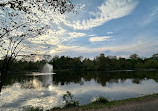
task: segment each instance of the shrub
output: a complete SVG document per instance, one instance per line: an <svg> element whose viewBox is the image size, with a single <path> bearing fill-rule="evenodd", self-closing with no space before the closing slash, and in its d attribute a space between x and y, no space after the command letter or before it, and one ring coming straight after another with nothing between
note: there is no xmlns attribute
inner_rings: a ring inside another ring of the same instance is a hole
<svg viewBox="0 0 158 111"><path fill-rule="evenodd" d="M28 107L24 108L24 111L43 111L43 108L41 107Z"/></svg>
<svg viewBox="0 0 158 111"><path fill-rule="evenodd" d="M101 96L99 97L94 101L93 100L92 104L104 104L109 102L109 100Z"/></svg>
<svg viewBox="0 0 158 111"><path fill-rule="evenodd" d="M68 91L67 92L67 93L63 95L63 101L65 101L65 103L66 103L64 107L67 108L68 107L72 107L79 106L79 102L75 100L72 94Z"/></svg>

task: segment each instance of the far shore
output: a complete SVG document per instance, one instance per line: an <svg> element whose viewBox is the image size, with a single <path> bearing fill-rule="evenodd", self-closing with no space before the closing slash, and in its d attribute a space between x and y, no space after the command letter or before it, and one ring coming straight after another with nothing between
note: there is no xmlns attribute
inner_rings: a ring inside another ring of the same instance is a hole
<svg viewBox="0 0 158 111"><path fill-rule="evenodd" d="M80 69L78 70L77 71L77 72L80 71L98 71L111 72L129 72L142 71L158 71L158 69L133 69L119 70L102 70L88 69L84 70ZM28 70L24 71L8 71L8 73L18 73L21 74L19 73L23 74L35 72L35 73L39 73L42 71L36 70ZM58 72L62 71L60 72L65 71L74 71L75 72L77 70L70 69L54 69L53 72L56 72L54 73Z"/></svg>

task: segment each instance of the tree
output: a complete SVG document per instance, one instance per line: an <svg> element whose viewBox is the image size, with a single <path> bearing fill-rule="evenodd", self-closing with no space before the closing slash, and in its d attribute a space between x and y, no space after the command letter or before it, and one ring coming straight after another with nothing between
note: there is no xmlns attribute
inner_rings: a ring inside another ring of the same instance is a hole
<svg viewBox="0 0 158 111"><path fill-rule="evenodd" d="M88 69L94 70L95 68L94 62L88 58L86 58L83 60L83 64L87 70Z"/></svg>
<svg viewBox="0 0 158 111"><path fill-rule="evenodd" d="M46 33L46 32L49 28L49 24L45 23L42 22L41 19L47 19L48 21L52 21L53 19L50 15L52 11L57 11L61 14L63 14L66 12L71 12L69 11L75 12L74 7L70 0L8 0L0 1L0 51L2 56L4 56L4 61L3 66L0 77L0 93L6 76L8 71L8 70L15 59L18 55L21 50L26 50L30 40L41 35ZM43 18L41 18L41 15L44 15Z"/></svg>
<svg viewBox="0 0 158 111"><path fill-rule="evenodd" d="M140 58L139 55L136 54L132 54L132 56L131 54L129 58L133 60L136 60Z"/></svg>
<svg viewBox="0 0 158 111"><path fill-rule="evenodd" d="M106 62L107 59L103 53L101 53L99 57L98 55L95 60L96 62L96 68L100 70L106 70L107 68L107 60Z"/></svg>
<svg viewBox="0 0 158 111"><path fill-rule="evenodd" d="M158 53L154 54L153 53L152 58L158 59Z"/></svg>

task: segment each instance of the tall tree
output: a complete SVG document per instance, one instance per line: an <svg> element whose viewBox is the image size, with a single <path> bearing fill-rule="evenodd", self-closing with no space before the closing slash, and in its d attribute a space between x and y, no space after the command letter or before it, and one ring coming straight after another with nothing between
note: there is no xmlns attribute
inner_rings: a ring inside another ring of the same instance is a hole
<svg viewBox="0 0 158 111"><path fill-rule="evenodd" d="M140 58L139 55L136 54L132 54L132 56L131 54L129 58L133 60L136 60Z"/></svg>
<svg viewBox="0 0 158 111"><path fill-rule="evenodd" d="M52 11L57 11L61 14L63 14L66 12L71 12L69 11L75 12L74 10L74 6L70 0L3 0L5 1L0 1L0 50L1 54L4 58L3 68L0 75L0 93L4 83L8 70L14 60L18 55L21 50L26 50L26 46L29 44L29 40L33 39L33 38L46 33L46 32L49 28L49 21L52 21L53 19L50 15ZM48 23L43 22L42 19L46 19ZM40 16L43 15L43 18Z"/></svg>

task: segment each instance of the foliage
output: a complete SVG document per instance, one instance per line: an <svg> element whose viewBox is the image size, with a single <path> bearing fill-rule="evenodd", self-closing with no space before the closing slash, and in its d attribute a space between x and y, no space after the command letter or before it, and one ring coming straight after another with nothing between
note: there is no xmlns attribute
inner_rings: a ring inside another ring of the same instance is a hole
<svg viewBox="0 0 158 111"><path fill-rule="evenodd" d="M135 60L139 59L139 55L135 54L132 54L132 56L131 54L129 58L133 60Z"/></svg>
<svg viewBox="0 0 158 111"><path fill-rule="evenodd" d="M39 107L27 107L22 110L26 111L43 111L43 108Z"/></svg>
<svg viewBox="0 0 158 111"><path fill-rule="evenodd" d="M68 107L72 107L79 106L79 102L75 100L72 94L68 91L67 90L66 94L63 95L63 101L66 103L64 107L67 108Z"/></svg>
<svg viewBox="0 0 158 111"><path fill-rule="evenodd" d="M67 12L74 11L74 6L70 0L8 0L4 2L0 2L0 7L9 7L14 10L17 10L22 11L26 13L30 13L32 7L33 8L35 7L42 12L46 12L47 11L43 9L47 9L51 10L50 9L55 11L59 11L62 14L66 12L67 10Z"/></svg>
<svg viewBox="0 0 158 111"><path fill-rule="evenodd" d="M77 72L80 70L97 70L101 71L118 70L132 70L151 69L158 69L158 57L155 55L149 58L130 59L128 58L118 58L114 56L109 56L101 55L96 57L92 60L88 58L86 58L82 60L82 57L76 57L72 58L67 56L63 56L59 57L60 56L55 56L50 62L50 64L52 64L55 70L73 70ZM22 59L13 61L13 65L11 66L10 71L40 71L45 63L47 61L41 60L37 61L33 61L33 57L32 59L25 58L27 59L22 58ZM0 71L2 68L4 59L3 59L1 60L0 61Z"/></svg>
<svg viewBox="0 0 158 111"><path fill-rule="evenodd" d="M71 12L69 11L75 12L74 10L74 6L71 2L71 0L8 0L6 1L1 1L0 4L0 17L1 15L0 24L0 46L1 54L4 56L15 58L21 50L25 48L26 51L26 44L29 44L31 39L43 34L45 34L50 26L50 24L44 23L43 24L42 20L45 19L49 22L53 21L54 18L51 16L49 15L54 11L58 11L60 15L66 12ZM24 43L21 47L20 43L24 41L25 41L25 45ZM40 16L43 15L45 16ZM28 45L27 48L29 47Z"/></svg>
<svg viewBox="0 0 158 111"><path fill-rule="evenodd" d="M142 102L151 100L158 97L158 94L154 94L152 95L148 95L140 97L135 98L131 98L122 100L112 101L108 102L106 105L102 104L94 104L96 105L89 103L91 104L89 104L82 106L78 107L82 110L92 110L97 109L95 110L100 109L108 108L108 109L117 106L115 107L119 106L124 105L128 103L129 104L134 102L135 103L141 103Z"/></svg>
<svg viewBox="0 0 158 111"><path fill-rule="evenodd" d="M63 109L60 107L55 107L51 109L50 110L50 111L55 110ZM49 110L48 109L48 111L49 111Z"/></svg>
<svg viewBox="0 0 158 111"><path fill-rule="evenodd" d="M53 64L54 68L57 69L65 70L66 69L76 69L93 70L126 70L143 69L157 69L158 67L158 59L157 57L143 58L139 57L137 54L133 54L128 58L118 58L115 56L107 56L107 58L104 54L100 54L100 56L95 57L93 60L86 58L82 60L78 57L73 58L65 56L60 56L62 57L56 56L55 59L54 57L50 63Z"/></svg>
<svg viewBox="0 0 158 111"><path fill-rule="evenodd" d="M105 104L109 102L109 100L101 96L99 97L94 101L93 100L92 104Z"/></svg>
<svg viewBox="0 0 158 111"><path fill-rule="evenodd" d="M22 50L27 50L31 47L29 45L31 40L40 36L38 35L42 35L46 33L50 27L51 23L49 23L55 19L51 16L53 11L58 11L60 15L61 14L72 11L73 13L74 11L74 6L71 2L70 0L4 0L0 1L0 50L1 56L4 56L4 59L0 79L0 93L7 74L7 73L15 59L19 54ZM43 19L47 20L47 23L46 23L42 21Z"/></svg>

